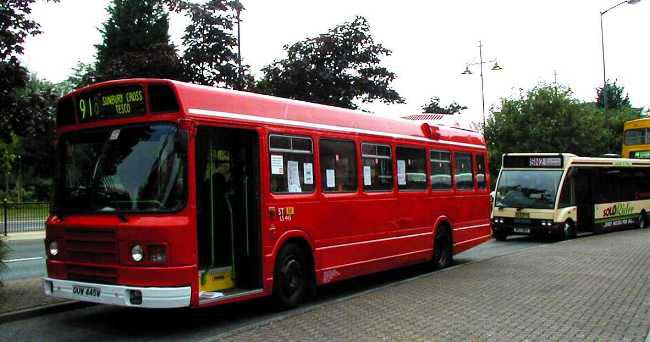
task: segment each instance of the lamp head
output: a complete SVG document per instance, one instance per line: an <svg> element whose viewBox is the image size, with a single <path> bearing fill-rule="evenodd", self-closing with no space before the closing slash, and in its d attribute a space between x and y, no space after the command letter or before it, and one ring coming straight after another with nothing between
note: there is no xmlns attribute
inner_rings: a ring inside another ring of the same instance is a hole
<svg viewBox="0 0 650 342"><path fill-rule="evenodd" d="M639 3L642 0L628 0L627 3L631 5Z"/></svg>
<svg viewBox="0 0 650 342"><path fill-rule="evenodd" d="M499 62L495 62L495 63L491 70L495 71L499 71L503 69L498 63Z"/></svg>
<svg viewBox="0 0 650 342"><path fill-rule="evenodd" d="M465 70L460 74L465 75L471 75L472 73L469 68L469 65L467 65Z"/></svg>

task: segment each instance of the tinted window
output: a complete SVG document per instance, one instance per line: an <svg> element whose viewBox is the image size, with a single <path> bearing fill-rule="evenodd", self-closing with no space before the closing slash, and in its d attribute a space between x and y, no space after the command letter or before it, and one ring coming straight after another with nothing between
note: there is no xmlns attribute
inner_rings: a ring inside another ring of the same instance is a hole
<svg viewBox="0 0 650 342"><path fill-rule="evenodd" d="M367 144L362 144L363 177L364 189L371 191L391 190L393 187L392 161L391 156L391 149L389 145Z"/></svg>
<svg viewBox="0 0 650 342"><path fill-rule="evenodd" d="M149 86L149 95L151 107L151 112L155 113L170 112L179 112L179 107L175 95L171 87L167 85L161 84L154 84Z"/></svg>
<svg viewBox="0 0 650 342"><path fill-rule="evenodd" d="M456 153L455 156L455 167L456 165L455 175L456 189L473 189L472 162L472 155L468 153Z"/></svg>
<svg viewBox="0 0 650 342"><path fill-rule="evenodd" d="M633 130L629 130L625 132L625 136L624 140L626 145L635 145L644 144L646 141L646 134L645 129L635 129Z"/></svg>
<svg viewBox="0 0 650 342"><path fill-rule="evenodd" d="M398 185L399 189L409 190L426 189L426 154L425 150L412 148L397 147L396 152Z"/></svg>
<svg viewBox="0 0 650 342"><path fill-rule="evenodd" d="M357 181L355 144L350 141L342 141L323 139L320 142L320 157L321 185L324 192L353 192L357 190Z"/></svg>
<svg viewBox="0 0 650 342"><path fill-rule="evenodd" d="M480 189L485 189L486 187L486 176L485 159L484 155L477 155L476 158L477 172L476 176L477 186Z"/></svg>
<svg viewBox="0 0 650 342"><path fill-rule="evenodd" d="M431 151L430 158L431 165L432 169L431 180L431 187L435 190L439 190L450 189L452 186L451 157L450 152L442 151Z"/></svg>
<svg viewBox="0 0 650 342"><path fill-rule="evenodd" d="M269 138L269 151L271 182L271 191L275 193L300 193L313 192L314 186L313 159L313 153L312 142L310 138L278 135L271 135Z"/></svg>

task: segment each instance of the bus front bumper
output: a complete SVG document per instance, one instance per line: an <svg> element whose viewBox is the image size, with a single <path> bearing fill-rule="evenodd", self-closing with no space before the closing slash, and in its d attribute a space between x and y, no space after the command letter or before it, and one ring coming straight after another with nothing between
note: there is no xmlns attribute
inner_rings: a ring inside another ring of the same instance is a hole
<svg viewBox="0 0 650 342"><path fill-rule="evenodd" d="M90 283L49 278L42 278L45 295L61 298L105 304L124 306L148 308L170 308L189 307L191 298L191 287L139 287Z"/></svg>
<svg viewBox="0 0 650 342"><path fill-rule="evenodd" d="M539 236L550 235L557 235L563 233L563 224L559 223L553 223L547 226L543 226L535 224L530 225L512 224L497 224L493 223L493 229L495 233L500 233L510 235L535 235Z"/></svg>

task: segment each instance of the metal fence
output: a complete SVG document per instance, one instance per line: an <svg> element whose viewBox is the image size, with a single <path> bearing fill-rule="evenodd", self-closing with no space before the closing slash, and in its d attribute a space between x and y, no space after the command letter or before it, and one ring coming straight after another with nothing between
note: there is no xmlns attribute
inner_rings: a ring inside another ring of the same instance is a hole
<svg viewBox="0 0 650 342"><path fill-rule="evenodd" d="M8 233L27 232L40 231L45 229L45 221L47 218L49 211L49 203L43 202L26 202L20 203L0 202L1 207L0 214L2 219L3 229L5 237Z"/></svg>

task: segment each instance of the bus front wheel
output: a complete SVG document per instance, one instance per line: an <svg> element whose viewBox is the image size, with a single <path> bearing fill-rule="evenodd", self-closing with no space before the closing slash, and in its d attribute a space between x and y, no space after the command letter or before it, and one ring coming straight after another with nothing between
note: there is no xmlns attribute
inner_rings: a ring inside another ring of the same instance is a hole
<svg viewBox="0 0 650 342"><path fill-rule="evenodd" d="M493 235L496 240L499 241L506 241L508 234L502 231L494 231Z"/></svg>
<svg viewBox="0 0 650 342"><path fill-rule="evenodd" d="M276 303L281 309L288 309L296 307L302 303L308 297L310 283L308 263L305 253L297 244L289 243L282 248L278 254L274 271L274 283L273 296Z"/></svg>
<svg viewBox="0 0 650 342"><path fill-rule="evenodd" d="M561 233L561 240L567 240L572 239L576 237L576 233L575 226L571 221L566 221L563 226L563 229Z"/></svg>
<svg viewBox="0 0 650 342"><path fill-rule="evenodd" d="M642 211L639 218L639 222L638 224L639 228L644 229L648 227L647 222L647 215L645 211Z"/></svg>

